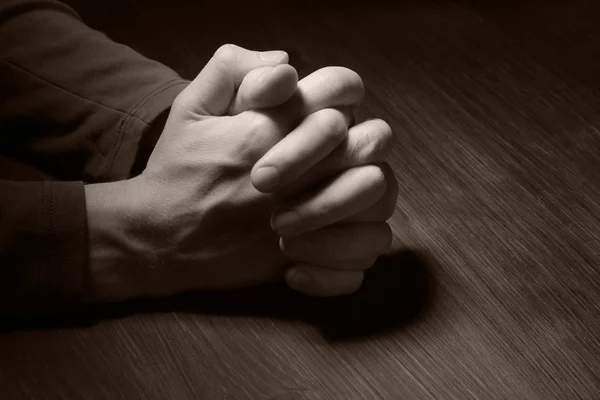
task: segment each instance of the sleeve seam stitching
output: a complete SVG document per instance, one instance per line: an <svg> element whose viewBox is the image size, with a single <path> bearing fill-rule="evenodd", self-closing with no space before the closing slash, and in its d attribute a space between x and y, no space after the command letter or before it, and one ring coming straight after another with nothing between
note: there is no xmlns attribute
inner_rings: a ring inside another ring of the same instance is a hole
<svg viewBox="0 0 600 400"><path fill-rule="evenodd" d="M48 80L9 60L3 59L1 61L9 66L21 71L26 74L31 76L38 80L43 82L53 87L79 99L93 104L100 107L122 114L123 116L138 119L143 122L147 124L143 119L136 115L120 109L114 108L85 97ZM137 111L137 104L132 110ZM172 82L178 79L174 79L168 82L168 83Z"/></svg>

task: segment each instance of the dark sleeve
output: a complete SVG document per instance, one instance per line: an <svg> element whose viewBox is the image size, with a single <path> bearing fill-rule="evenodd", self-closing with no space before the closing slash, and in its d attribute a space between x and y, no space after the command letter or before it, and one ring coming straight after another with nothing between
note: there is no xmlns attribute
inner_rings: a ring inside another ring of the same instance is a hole
<svg viewBox="0 0 600 400"><path fill-rule="evenodd" d="M175 72L162 64L148 59L126 46L113 42L105 35L86 26L72 9L62 3L52 0L2 0L0 6L0 150L2 155L28 164L60 180L94 182L124 179L129 176L142 139L188 83Z"/></svg>
<svg viewBox="0 0 600 400"><path fill-rule="evenodd" d="M175 97L188 83L162 64L149 60L127 47L113 42L103 34L86 27L69 7L54 0L1 0L0 8L0 156L11 163L24 165L54 179L50 181L41 178L21 180L15 172L23 169L0 167L0 313L44 312L65 310L78 306L86 287L89 251L83 183L125 179L131 175L135 163L143 169L144 159L138 155L142 147L151 149L159 134L167 112Z"/></svg>
<svg viewBox="0 0 600 400"><path fill-rule="evenodd" d="M86 268L88 255L85 201L82 182L31 181L27 182L0 180L0 315L30 313L42 314L51 312L75 310L81 303L81 297L87 283Z"/></svg>

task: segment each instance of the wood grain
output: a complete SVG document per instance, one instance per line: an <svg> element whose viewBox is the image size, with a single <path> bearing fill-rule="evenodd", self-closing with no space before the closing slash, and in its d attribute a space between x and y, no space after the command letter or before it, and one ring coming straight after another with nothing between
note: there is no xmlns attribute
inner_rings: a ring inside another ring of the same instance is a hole
<svg viewBox="0 0 600 400"><path fill-rule="evenodd" d="M600 399L600 31L600 6L590 1L506 1L496 5L481 1L234 2L211 4L197 0L84 2L70 1L90 25L193 78L220 44L230 42L254 49L286 49L302 76L324 65L345 65L359 72L369 92L357 119L379 116L391 123L397 137L391 162L399 177L401 192L393 222L396 254L381 261L368 277L365 290L347 298L327 300L304 299L276 285L225 296L221 294L193 294L157 302L139 302L89 311L94 323L82 325L81 317L56 322L22 321L0 337L0 399L568 399Z"/></svg>

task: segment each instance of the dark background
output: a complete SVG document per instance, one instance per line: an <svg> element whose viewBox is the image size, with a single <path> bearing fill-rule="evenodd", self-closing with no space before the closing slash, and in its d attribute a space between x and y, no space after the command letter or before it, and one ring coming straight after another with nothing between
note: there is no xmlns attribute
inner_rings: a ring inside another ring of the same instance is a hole
<svg viewBox="0 0 600 400"><path fill-rule="evenodd" d="M253 49L285 49L302 76L326 65L344 65L360 73L369 92L357 118L380 117L391 123L398 139L390 162L399 177L400 195L392 224L396 238L394 255L382 259L368 275L365 287L355 295L336 299L306 299L277 285L230 294L191 294L156 302L141 301L91 310L86 314L63 319L11 321L0 339L0 399L17 399L580 399L600 399L600 7L596 1L320 1L240 2L108 0L69 1L91 26L176 70L186 78L194 78L219 45L229 42Z"/></svg>

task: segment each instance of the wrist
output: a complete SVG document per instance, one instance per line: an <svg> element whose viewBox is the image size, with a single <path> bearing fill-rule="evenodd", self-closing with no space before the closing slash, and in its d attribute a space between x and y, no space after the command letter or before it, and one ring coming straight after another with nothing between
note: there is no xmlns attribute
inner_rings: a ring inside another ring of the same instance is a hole
<svg viewBox="0 0 600 400"><path fill-rule="evenodd" d="M147 249L143 241L146 218L143 214L145 208L142 203L141 192L136 189L135 179L124 181L85 185L89 243L89 263L91 288L86 301L95 302L119 301L148 294L153 280L151 264L146 260Z"/></svg>

